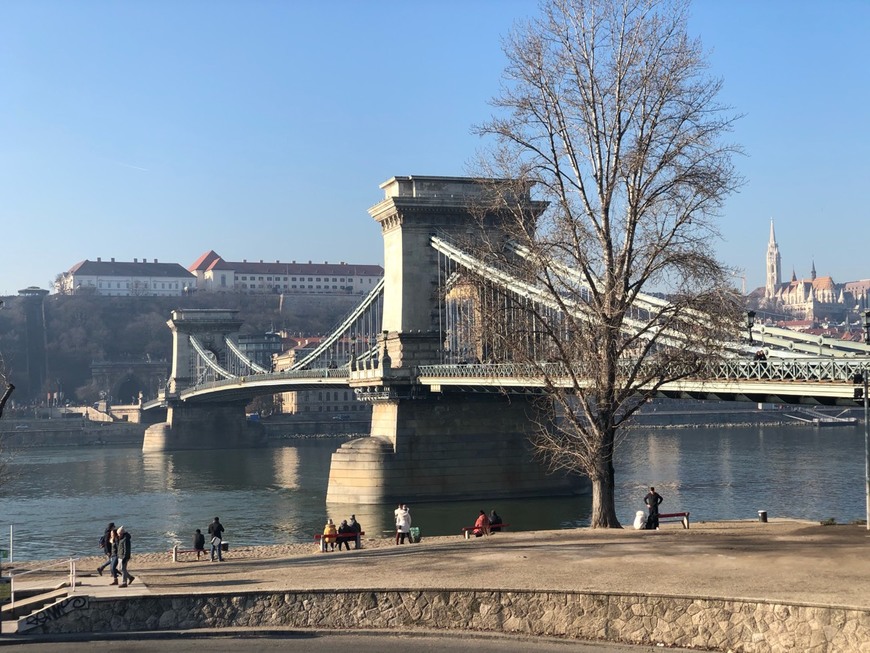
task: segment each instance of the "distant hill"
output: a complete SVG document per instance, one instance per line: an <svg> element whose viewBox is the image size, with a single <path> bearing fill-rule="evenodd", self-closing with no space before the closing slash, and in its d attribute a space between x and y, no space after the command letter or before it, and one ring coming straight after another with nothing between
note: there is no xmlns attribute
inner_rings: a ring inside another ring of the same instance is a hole
<svg viewBox="0 0 870 653"><path fill-rule="evenodd" d="M44 299L45 334L28 332L23 298L15 296L4 298L4 310L0 311L0 352L7 376L19 388L28 388L27 378L41 371L31 369L27 354L29 341L32 350L34 339L44 338L46 369L43 374L45 391L62 387L67 398L90 401L95 398L82 394L90 383L92 361L154 360L170 359L172 342L167 320L174 309L236 309L244 323L240 333L261 333L283 329L294 334L315 335L327 333L362 299L360 295L285 296L201 293L183 297L104 297L81 295L51 295ZM20 402L37 398L16 391L16 399Z"/></svg>

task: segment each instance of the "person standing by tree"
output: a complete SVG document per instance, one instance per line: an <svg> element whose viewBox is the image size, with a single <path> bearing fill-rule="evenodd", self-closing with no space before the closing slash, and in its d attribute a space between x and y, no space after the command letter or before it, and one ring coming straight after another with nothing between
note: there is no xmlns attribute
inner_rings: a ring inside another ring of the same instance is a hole
<svg viewBox="0 0 870 653"><path fill-rule="evenodd" d="M479 258L530 288L534 301L519 301L511 289L475 272L482 293L497 298L481 309L482 339L495 358L528 366L544 386L535 445L552 469L587 475L592 484L592 528L621 528L615 509L614 453L622 427L664 384L701 373L739 333L743 307L730 283L730 271L715 258L716 216L728 195L743 183L730 160L741 149L723 140L738 117L717 100L722 82L709 77L703 47L687 30L689 0L542 0L541 15L519 26L504 42L507 61L501 95L493 99L495 116L476 130L496 142L475 171L490 192L481 194L479 214L502 216L499 228L469 240Z"/></svg>
<svg viewBox="0 0 870 653"><path fill-rule="evenodd" d="M208 528L208 533L211 538L211 561L215 561L215 559L222 562L222 535L224 531L224 527L220 522L219 517L216 516Z"/></svg>
<svg viewBox="0 0 870 653"><path fill-rule="evenodd" d="M662 503L663 497L656 492L654 487L651 486L649 491L645 497L644 502L648 508L648 516L646 528L658 530L659 526L659 510L658 506Z"/></svg>

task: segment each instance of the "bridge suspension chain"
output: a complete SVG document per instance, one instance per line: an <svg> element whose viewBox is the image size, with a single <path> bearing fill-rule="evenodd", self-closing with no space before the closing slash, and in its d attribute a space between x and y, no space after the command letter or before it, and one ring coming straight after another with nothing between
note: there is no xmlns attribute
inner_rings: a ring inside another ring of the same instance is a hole
<svg viewBox="0 0 870 653"><path fill-rule="evenodd" d="M269 371L248 358L236 345L230 338L225 338L225 343L228 349L236 358L238 365L238 369L232 371L236 371L238 376L245 376L249 374L259 374L268 373ZM233 365L227 365L232 369Z"/></svg>
<svg viewBox="0 0 870 653"><path fill-rule="evenodd" d="M197 380L196 386L209 381L216 380L220 378L225 379L235 378L236 376L220 365L215 354L204 347L200 341L194 336L189 337L191 345L197 354L195 376Z"/></svg>
<svg viewBox="0 0 870 653"><path fill-rule="evenodd" d="M291 369L295 370L307 368L333 368L348 365L353 357L355 364L364 365L374 362L377 352L377 338L381 331L383 307L383 296L384 280L382 277L372 290L357 307L352 310L315 349L295 363Z"/></svg>

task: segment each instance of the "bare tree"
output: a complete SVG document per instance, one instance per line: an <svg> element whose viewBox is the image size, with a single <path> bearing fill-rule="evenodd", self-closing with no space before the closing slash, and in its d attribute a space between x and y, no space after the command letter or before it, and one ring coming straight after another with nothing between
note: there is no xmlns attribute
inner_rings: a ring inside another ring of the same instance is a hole
<svg viewBox="0 0 870 653"><path fill-rule="evenodd" d="M477 128L480 134L495 137L496 146L481 158L479 176L500 181L494 185L495 208L510 216L505 226L507 238L483 243L487 259L540 291L540 297L518 301L505 292L488 310L510 313L510 319L484 318L486 349L535 366L544 383L550 412L536 444L553 468L585 473L593 483L592 527L621 527L615 511L613 456L620 428L664 383L695 373L707 358L718 355L726 337L736 332L739 307L729 283L730 273L715 257L715 218L726 196L742 183L730 160L740 149L722 140L738 117L716 101L722 83L707 76L702 46L686 34L687 3L680 0L549 0L542 3L540 17L516 29L504 44L509 63L492 120ZM523 201L530 187L546 208ZM666 302L643 301L648 293L667 298ZM501 293L491 285L489 296Z"/></svg>

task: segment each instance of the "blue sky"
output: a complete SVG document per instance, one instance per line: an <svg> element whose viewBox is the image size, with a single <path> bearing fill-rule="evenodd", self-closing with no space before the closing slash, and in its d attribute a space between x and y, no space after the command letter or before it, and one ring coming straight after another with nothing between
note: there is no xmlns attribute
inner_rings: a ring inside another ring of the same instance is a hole
<svg viewBox="0 0 870 653"><path fill-rule="evenodd" d="M381 199L380 183L394 175L463 175L483 143L470 129L490 116L488 100L498 92L504 60L500 41L516 21L537 12L532 0L346 1L91 1L4 0L0 5L0 296L34 284L48 289L53 278L82 259L155 259L187 265L211 248L227 259L382 263L381 231L365 211ZM870 180L870 141L867 104L870 87L870 1L701 1L693 5L690 29L710 52L711 73L724 79L723 100L745 115L732 136L747 152L735 162L749 183L728 202L720 222L720 259L745 271L747 290L762 284L770 218L775 218L784 276L808 277L811 264L839 282L870 277L868 213L862 190Z"/></svg>

